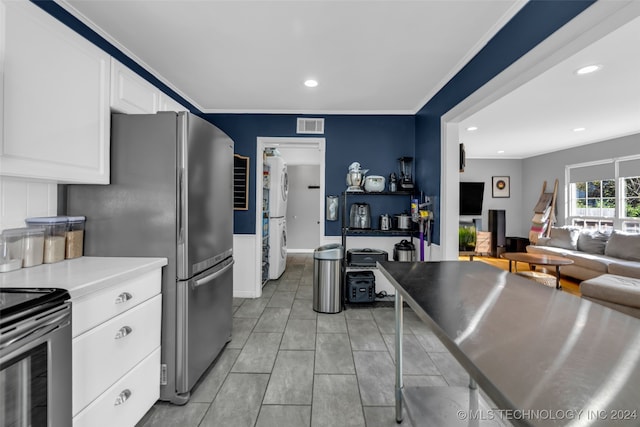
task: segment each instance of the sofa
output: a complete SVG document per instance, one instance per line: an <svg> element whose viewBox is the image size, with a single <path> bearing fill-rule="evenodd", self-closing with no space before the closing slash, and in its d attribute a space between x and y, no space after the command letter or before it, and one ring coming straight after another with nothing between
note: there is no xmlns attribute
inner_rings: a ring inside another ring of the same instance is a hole
<svg viewBox="0 0 640 427"><path fill-rule="evenodd" d="M615 230L610 234L592 230L583 230L573 227L551 227L549 237L539 238L535 245L530 245L526 247L527 253L558 255L568 258L575 262L571 265L561 267L561 274L583 281L594 278L605 274L609 274L640 279L640 234L629 234Z"/></svg>

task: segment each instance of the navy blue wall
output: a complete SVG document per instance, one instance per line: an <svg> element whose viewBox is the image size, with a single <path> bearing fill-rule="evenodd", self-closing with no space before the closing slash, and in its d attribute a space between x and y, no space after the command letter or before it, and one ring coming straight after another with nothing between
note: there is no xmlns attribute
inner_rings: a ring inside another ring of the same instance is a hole
<svg viewBox="0 0 640 427"><path fill-rule="evenodd" d="M441 151L441 116L451 109L526 53L570 20L596 1L594 0L543 0L528 2L460 72L455 75L416 115L416 176L419 187L426 195L435 195L436 205L434 209L436 213L433 242L440 243L439 222L440 216L447 213L440 211Z"/></svg>
<svg viewBox="0 0 640 427"><path fill-rule="evenodd" d="M315 116L325 118L325 135L307 135L326 138L326 151L325 190L327 195L340 195L346 188L345 180L348 167L352 162L357 161L365 168L370 169L369 175L382 175L386 177L392 172L398 172L397 158L404 156L413 156L415 136L414 116L387 116L335 115ZM202 116L227 133L235 141L235 152L251 158L250 202L248 211L236 211L234 219L234 233L239 234L255 234L255 174L257 137L305 137L296 133L296 119L302 115L232 114L210 114ZM397 205L398 199L379 197L373 211L374 219L380 212L394 213L403 211ZM325 228L325 235L340 235L340 222L326 221Z"/></svg>

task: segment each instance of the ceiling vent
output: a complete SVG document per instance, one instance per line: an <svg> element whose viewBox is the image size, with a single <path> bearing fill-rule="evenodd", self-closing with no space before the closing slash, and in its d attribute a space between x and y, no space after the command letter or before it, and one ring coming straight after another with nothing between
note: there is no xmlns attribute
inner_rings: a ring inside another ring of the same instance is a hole
<svg viewBox="0 0 640 427"><path fill-rule="evenodd" d="M297 118L297 134L324 134L324 118Z"/></svg>

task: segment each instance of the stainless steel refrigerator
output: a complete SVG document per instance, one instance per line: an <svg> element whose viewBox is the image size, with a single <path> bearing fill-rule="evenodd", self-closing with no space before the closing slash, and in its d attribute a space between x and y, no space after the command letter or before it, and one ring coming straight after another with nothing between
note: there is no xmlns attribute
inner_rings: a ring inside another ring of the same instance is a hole
<svg viewBox="0 0 640 427"><path fill-rule="evenodd" d="M66 187L67 215L86 215L84 254L90 256L131 256L166 257L169 261L162 274L163 309L162 314L161 388L160 398L178 404L186 403L196 382L215 359L231 336L233 274L233 223L232 186L234 142L222 131L203 119L189 113L162 112L157 114L141 115L112 114L111 135L111 180L109 185L70 185Z"/></svg>

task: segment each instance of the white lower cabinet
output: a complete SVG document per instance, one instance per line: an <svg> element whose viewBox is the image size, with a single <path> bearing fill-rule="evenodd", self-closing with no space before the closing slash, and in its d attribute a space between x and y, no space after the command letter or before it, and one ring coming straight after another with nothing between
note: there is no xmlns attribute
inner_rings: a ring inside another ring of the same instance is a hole
<svg viewBox="0 0 640 427"><path fill-rule="evenodd" d="M72 313L72 332L75 337L103 323L109 319L127 311L159 294L161 287L161 269L156 269L148 272L119 284L103 290L97 295L91 295L74 301Z"/></svg>
<svg viewBox="0 0 640 427"><path fill-rule="evenodd" d="M160 384L159 380L160 348L158 347L116 383L103 393L86 408L73 418L73 427L118 427L134 426L157 400L159 396L159 390ZM155 377L155 382L149 379Z"/></svg>
<svg viewBox="0 0 640 427"><path fill-rule="evenodd" d="M72 359L72 396L73 426L108 426L133 427L160 396L160 355L162 296L160 292L161 270L157 269L128 279L121 283L72 301L73 324Z"/></svg>

